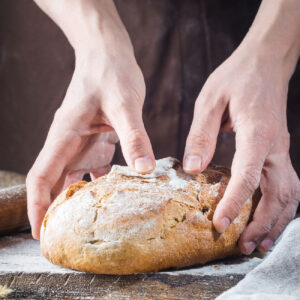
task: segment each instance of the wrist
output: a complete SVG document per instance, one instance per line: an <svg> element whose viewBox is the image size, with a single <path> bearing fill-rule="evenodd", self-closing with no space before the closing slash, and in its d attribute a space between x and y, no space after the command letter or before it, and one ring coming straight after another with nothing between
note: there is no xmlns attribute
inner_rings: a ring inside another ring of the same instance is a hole
<svg viewBox="0 0 300 300"><path fill-rule="evenodd" d="M53 0L49 1L45 0L35 0L40 7L55 21L65 34L76 53L89 52L93 49L97 49L102 52L108 51L112 52L120 50L120 47L133 51L130 39L126 30L119 16L115 6L113 0L83 0L69 1Z"/></svg>
<svg viewBox="0 0 300 300"><path fill-rule="evenodd" d="M292 76L300 54L300 42L299 38L300 32L300 21L299 17L300 9L300 5L298 0L279 0L275 1L271 0L263 0L261 6L253 23L250 29L241 45L241 48L245 46L251 49L257 55L270 62L282 67L284 74L289 78Z"/></svg>
<svg viewBox="0 0 300 300"><path fill-rule="evenodd" d="M134 51L129 37L127 33L117 29L113 25L109 28L103 28L99 30L96 29L87 31L84 37L76 38L70 41L75 53L76 58L87 56L100 56L104 59L113 59L121 55L134 56Z"/></svg>
<svg viewBox="0 0 300 300"><path fill-rule="evenodd" d="M120 19L119 22L110 16L98 14L95 10L91 13L95 16L88 15L82 23L79 28L74 27L75 30L76 31L69 35L69 40L77 56L78 55L85 54L93 52L96 52L113 56L117 55L118 52L124 52L133 53L133 48L128 34Z"/></svg>
<svg viewBox="0 0 300 300"><path fill-rule="evenodd" d="M290 45L285 45L281 47L275 47L270 43L266 40L262 39L252 38L252 36L247 36L238 48L245 50L248 55L254 57L259 64L264 65L269 65L273 72L280 72L280 76L288 82L293 74L299 57L298 50L299 49L292 44Z"/></svg>

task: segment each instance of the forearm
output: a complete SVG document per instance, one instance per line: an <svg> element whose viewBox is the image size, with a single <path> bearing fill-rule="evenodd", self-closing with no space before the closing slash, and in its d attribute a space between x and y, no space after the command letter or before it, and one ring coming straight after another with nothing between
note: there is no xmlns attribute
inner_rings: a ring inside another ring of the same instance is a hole
<svg viewBox="0 0 300 300"><path fill-rule="evenodd" d="M131 48L130 40L126 30L120 18L112 0L34 0L37 4L62 30L75 50L76 51L80 51L84 48L91 46L95 46L101 48L102 46L113 45L118 41L119 42L125 43Z"/></svg>
<svg viewBox="0 0 300 300"><path fill-rule="evenodd" d="M289 77L292 75L298 60L300 53L300 0L263 0L256 17L242 44L251 45L257 50L259 54L264 56L272 60L279 61L284 65L284 70Z"/></svg>

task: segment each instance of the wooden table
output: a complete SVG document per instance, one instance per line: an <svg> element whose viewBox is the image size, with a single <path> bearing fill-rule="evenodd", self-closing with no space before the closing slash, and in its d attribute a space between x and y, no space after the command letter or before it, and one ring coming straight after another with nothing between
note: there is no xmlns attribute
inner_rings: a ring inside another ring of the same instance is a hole
<svg viewBox="0 0 300 300"><path fill-rule="evenodd" d="M21 233L0 238L0 285L5 285L14 291L7 298L12 299L213 299L224 291L235 285L252 269L262 261L263 257L257 253L249 258L243 257L219 261L209 265L181 270L171 270L154 273L120 276L88 274L61 268L50 263L42 256L39 247L39 242L32 239L30 233Z"/></svg>

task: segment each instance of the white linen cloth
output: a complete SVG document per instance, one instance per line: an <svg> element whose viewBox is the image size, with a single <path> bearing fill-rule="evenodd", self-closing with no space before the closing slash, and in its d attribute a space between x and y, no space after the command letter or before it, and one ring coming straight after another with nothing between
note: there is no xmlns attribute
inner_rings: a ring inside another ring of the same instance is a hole
<svg viewBox="0 0 300 300"><path fill-rule="evenodd" d="M264 261L247 274L244 279L240 281L237 285L220 295L216 300L300 300L300 217L298 217L289 224L271 253L263 260Z"/></svg>

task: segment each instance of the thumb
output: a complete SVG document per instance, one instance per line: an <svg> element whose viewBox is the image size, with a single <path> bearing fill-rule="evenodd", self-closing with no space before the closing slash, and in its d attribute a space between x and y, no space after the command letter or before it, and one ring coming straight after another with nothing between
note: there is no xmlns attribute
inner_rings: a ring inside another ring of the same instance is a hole
<svg viewBox="0 0 300 300"><path fill-rule="evenodd" d="M117 133L119 137L122 150L125 159L129 167L130 167L137 172L142 174L149 173L155 168L155 160L151 144L148 136L145 129L142 118L142 112L138 113L130 111L125 111L120 114L117 119L115 116L111 121L113 127Z"/></svg>

